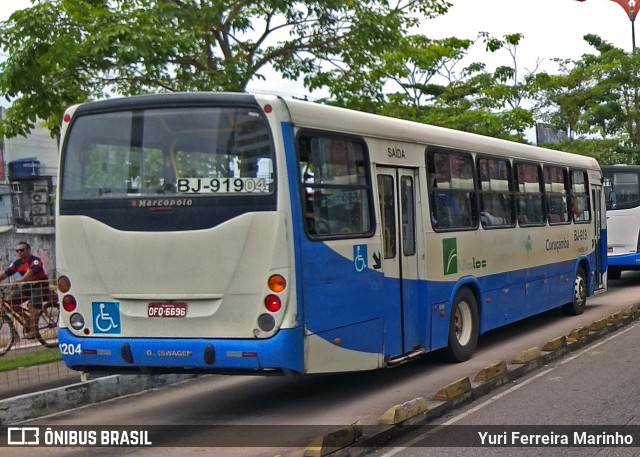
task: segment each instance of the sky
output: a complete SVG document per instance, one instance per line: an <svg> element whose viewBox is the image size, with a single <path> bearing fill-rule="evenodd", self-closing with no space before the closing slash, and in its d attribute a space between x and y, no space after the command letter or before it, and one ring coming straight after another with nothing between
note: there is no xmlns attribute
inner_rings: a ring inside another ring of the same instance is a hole
<svg viewBox="0 0 640 457"><path fill-rule="evenodd" d="M624 9L612 0L587 0L583 2L572 0L448 0L452 5L448 13L435 19L422 21L420 32L431 38L443 38L451 35L460 38L475 38L480 31L485 31L495 37L502 37L507 34L522 33L524 38L518 48L517 61L520 69L533 70L541 58L538 69L554 72L557 66L550 59L557 58L580 58L583 54L593 52L583 39L586 34L596 34L616 46L630 52L632 46L631 23ZM299 84L270 76L266 82L256 81L249 86L250 91L300 96L309 95ZM484 60L490 68L499 65L511 65L510 56L505 52L494 55L490 58L479 48L472 51L469 59L473 61ZM0 21L7 19L14 10L31 7L31 0L0 0ZM639 20L637 42L640 47L640 24Z"/></svg>
<svg viewBox="0 0 640 457"><path fill-rule="evenodd" d="M612 0L588 0L581 2L569 0L451 0L452 6L448 13L433 20L424 21L423 33L432 38L441 38L447 36L455 36L459 38L473 38L481 31L485 31L495 37L502 37L507 34L520 33L525 35L517 51L519 67L534 69L538 59L542 59L541 68L547 71L554 71L558 67L550 60L554 58L580 58L583 54L595 52L583 39L586 34L598 35L615 46L628 51L632 49L631 21L623 8ZM510 63L508 54L498 54L494 57L500 59L502 64Z"/></svg>

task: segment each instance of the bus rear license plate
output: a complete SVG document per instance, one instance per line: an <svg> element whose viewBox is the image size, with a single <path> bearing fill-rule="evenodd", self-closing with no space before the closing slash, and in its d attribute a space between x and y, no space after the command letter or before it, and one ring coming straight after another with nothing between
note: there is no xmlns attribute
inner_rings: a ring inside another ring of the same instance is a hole
<svg viewBox="0 0 640 457"><path fill-rule="evenodd" d="M186 317L187 313L187 303L168 303L148 303L148 317L155 318L182 318Z"/></svg>

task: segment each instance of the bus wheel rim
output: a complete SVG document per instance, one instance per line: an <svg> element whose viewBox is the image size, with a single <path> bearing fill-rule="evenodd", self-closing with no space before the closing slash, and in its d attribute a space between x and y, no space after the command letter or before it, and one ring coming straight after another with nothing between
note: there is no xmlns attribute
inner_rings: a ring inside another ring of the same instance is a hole
<svg viewBox="0 0 640 457"><path fill-rule="evenodd" d="M458 342L463 346L469 342L471 337L472 323L472 318L470 305L465 301L461 301L457 307L455 315L455 332Z"/></svg>
<svg viewBox="0 0 640 457"><path fill-rule="evenodd" d="M581 307L585 304L586 298L586 288L584 279L581 275L577 275L575 282L574 293L577 306Z"/></svg>

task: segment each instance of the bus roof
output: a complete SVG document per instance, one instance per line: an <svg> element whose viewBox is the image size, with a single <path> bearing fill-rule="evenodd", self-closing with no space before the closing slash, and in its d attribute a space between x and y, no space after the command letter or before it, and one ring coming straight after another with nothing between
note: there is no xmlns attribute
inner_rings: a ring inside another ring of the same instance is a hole
<svg viewBox="0 0 640 457"><path fill-rule="evenodd" d="M76 115L89 112L118 110L147 107L221 104L251 106L271 104L284 104L290 114L292 123L297 127L329 130L335 132L398 141L411 142L427 145L464 150L474 152L490 153L531 160L540 160L591 169L600 169L598 162L593 158L485 136L404 120L294 99L287 99L272 95L256 95L244 93L207 92L156 94L109 99L70 107L67 112L76 111Z"/></svg>
<svg viewBox="0 0 640 457"><path fill-rule="evenodd" d="M304 101L286 99L285 102L295 126L321 129L399 141L405 141L456 149L462 149L473 152L492 153L533 160L541 160L592 169L600 169L598 162L593 158L485 136L409 121L366 113ZM261 101L267 102L264 97L256 97Z"/></svg>

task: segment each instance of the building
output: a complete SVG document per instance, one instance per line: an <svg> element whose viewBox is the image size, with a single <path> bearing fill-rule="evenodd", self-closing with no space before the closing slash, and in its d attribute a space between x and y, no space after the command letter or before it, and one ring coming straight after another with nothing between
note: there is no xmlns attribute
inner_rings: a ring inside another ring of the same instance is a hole
<svg viewBox="0 0 640 457"><path fill-rule="evenodd" d="M54 277L55 261L54 214L54 201L58 161L58 142L50 136L48 129L37 126L27 137L0 138L0 258L5 267L15 258L14 246L23 239L31 244L33 254L41 258L50 277ZM4 108L0 107L0 118L4 117Z"/></svg>

